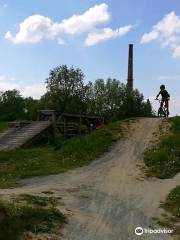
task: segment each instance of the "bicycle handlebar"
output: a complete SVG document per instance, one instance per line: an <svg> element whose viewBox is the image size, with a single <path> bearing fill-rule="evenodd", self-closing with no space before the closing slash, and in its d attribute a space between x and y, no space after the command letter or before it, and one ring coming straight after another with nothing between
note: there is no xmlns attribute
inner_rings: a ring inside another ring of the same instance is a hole
<svg viewBox="0 0 180 240"><path fill-rule="evenodd" d="M158 101L161 102L161 100L157 98L154 99Z"/></svg>
<svg viewBox="0 0 180 240"><path fill-rule="evenodd" d="M154 100L158 100L159 102L163 101L157 98L155 98ZM171 98L168 98L168 102L170 99Z"/></svg>

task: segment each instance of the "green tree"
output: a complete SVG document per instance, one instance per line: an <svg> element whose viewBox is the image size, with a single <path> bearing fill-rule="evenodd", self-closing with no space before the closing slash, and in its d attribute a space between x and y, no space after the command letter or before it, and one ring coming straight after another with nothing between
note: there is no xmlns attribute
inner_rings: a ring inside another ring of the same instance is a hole
<svg viewBox="0 0 180 240"><path fill-rule="evenodd" d="M15 90L9 90L1 93L0 96L0 111L1 113L0 120L6 120L10 121L18 119L24 119L25 115L25 104L24 100L20 94L20 92L14 89Z"/></svg>
<svg viewBox="0 0 180 240"><path fill-rule="evenodd" d="M149 100L148 98L146 102L144 102L143 109L144 116L150 116L148 117L154 116L154 114L152 106Z"/></svg>
<svg viewBox="0 0 180 240"><path fill-rule="evenodd" d="M74 112L78 113L86 111L85 98L84 84L83 79L84 81L84 75L82 71L78 68L75 69L74 67L69 68L65 65L62 65L51 70L49 76L46 81L47 87L47 94L43 97L44 103L45 101L48 107L48 105L52 107L53 104L54 109L60 112Z"/></svg>
<svg viewBox="0 0 180 240"><path fill-rule="evenodd" d="M37 112L40 108L41 110L40 101L38 100L36 100L31 97L26 98L24 100L25 104L25 108L26 112L25 110L26 115L26 119L31 120L36 120L37 118Z"/></svg>
<svg viewBox="0 0 180 240"><path fill-rule="evenodd" d="M124 93L125 85L120 82L119 80L115 79L108 78L106 82L106 105L107 103L106 110L106 115L110 118L115 120L119 118L118 115L122 107L123 103Z"/></svg>
<svg viewBox="0 0 180 240"><path fill-rule="evenodd" d="M103 115L106 111L106 84L104 80L105 79L97 79L94 84L94 98L95 104L94 108L95 106L94 112L99 115Z"/></svg>
<svg viewBox="0 0 180 240"><path fill-rule="evenodd" d="M40 99L39 106L42 109L52 109L56 110L60 113L65 112L77 113L90 114L95 114L103 116L110 120L114 120L121 119L126 117L145 116L151 116L152 110L150 102L145 102L142 94L137 90L129 91L125 84L122 84L119 80L115 79L108 78L107 80L101 79L97 79L94 83L90 82L87 84L84 83L84 74L79 68L75 69L74 67L69 68L65 65L57 67L50 71L49 76L46 81L47 87L47 93Z"/></svg>

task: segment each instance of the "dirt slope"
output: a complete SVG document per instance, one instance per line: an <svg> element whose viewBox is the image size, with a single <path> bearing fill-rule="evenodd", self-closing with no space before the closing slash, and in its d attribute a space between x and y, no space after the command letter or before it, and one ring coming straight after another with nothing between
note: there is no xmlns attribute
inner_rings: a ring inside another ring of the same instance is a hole
<svg viewBox="0 0 180 240"><path fill-rule="evenodd" d="M160 240L173 239L170 235L162 234L145 234L139 237L134 234L134 229L139 226L145 228L160 229L151 218L160 216L164 212L159 207L160 202L165 200L166 196L180 181L180 174L173 179L165 180L161 180L154 178L148 179L144 176L142 154L147 147L149 147L156 138L155 133L159 133L159 126L163 120L159 119L150 119L140 119L130 125L125 138L117 143L115 147L108 153L88 166L69 171L68 173L45 177L31 179L23 181L27 185L18 189L14 189L0 190L1 194L4 198L8 198L14 194L26 193L43 195L42 191L53 191L53 196L61 198L58 208L65 213L68 217L69 224L67 224L64 230L62 239L67 240L128 240L145 239L149 240L154 239Z"/></svg>

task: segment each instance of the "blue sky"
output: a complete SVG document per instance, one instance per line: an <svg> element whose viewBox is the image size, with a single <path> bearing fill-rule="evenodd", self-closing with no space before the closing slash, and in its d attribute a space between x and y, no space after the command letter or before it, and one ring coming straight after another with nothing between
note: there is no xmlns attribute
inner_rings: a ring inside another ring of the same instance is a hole
<svg viewBox="0 0 180 240"><path fill-rule="evenodd" d="M127 63L128 43L134 43L134 85L143 93L146 98L151 98L154 105L153 97L158 93L160 84L165 84L171 95L171 115L180 114L180 96L179 92L180 86L180 5L178 0L158 0L154 1L146 0L82 0L33 0L29 1L17 0L0 0L0 15L1 19L0 28L0 90L18 88L24 96L30 96L38 97L45 92L44 82L48 74L50 69L62 64L81 68L86 76L86 81L93 81L98 78L106 78L110 77L118 79L125 83L127 76Z"/></svg>

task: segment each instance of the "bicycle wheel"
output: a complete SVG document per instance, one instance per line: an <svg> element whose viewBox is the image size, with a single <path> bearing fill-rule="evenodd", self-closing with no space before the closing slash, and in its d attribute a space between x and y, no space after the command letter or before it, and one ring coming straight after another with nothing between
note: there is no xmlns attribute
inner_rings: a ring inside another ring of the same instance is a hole
<svg viewBox="0 0 180 240"><path fill-rule="evenodd" d="M162 108L159 108L158 111L158 117L166 117L166 114Z"/></svg>
<svg viewBox="0 0 180 240"><path fill-rule="evenodd" d="M167 109L166 108L165 111L165 115L167 119L169 115L169 113Z"/></svg>

